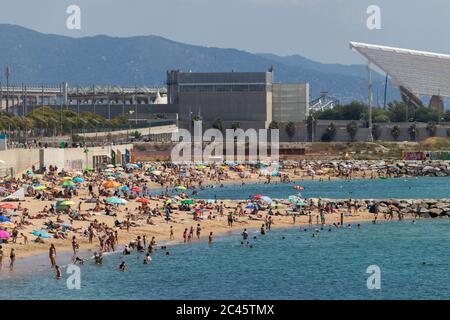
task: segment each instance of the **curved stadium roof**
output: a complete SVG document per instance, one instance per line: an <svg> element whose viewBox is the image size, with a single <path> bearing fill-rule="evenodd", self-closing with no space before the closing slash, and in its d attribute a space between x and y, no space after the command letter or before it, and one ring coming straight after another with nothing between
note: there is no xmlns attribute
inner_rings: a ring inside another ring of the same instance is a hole
<svg viewBox="0 0 450 320"><path fill-rule="evenodd" d="M371 63L375 65L389 75L395 84L399 86L403 86L411 92L418 95L438 95L444 97L450 97L450 55L391 47L354 42L350 42L350 48L356 51L366 58Z"/></svg>

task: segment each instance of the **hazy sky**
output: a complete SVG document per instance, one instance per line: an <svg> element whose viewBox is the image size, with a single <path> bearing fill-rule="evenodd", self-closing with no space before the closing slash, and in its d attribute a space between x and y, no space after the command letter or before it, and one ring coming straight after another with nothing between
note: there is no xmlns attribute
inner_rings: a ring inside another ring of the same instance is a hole
<svg viewBox="0 0 450 320"><path fill-rule="evenodd" d="M226 48L235 48L253 52L268 52L282 55L299 54L321 62L358 63L364 62L357 54L349 50L348 44L350 40L388 45L446 53L450 53L450 1L446 0L274 0L37 0L1 0L0 13L0 23L16 24L46 33L51 33L77 37L104 34L113 36L158 35L177 41L193 44ZM70 30L66 28L67 7L74 4L81 8L81 30ZM381 30L369 30L365 24L369 15L365 12L370 5L378 5L381 10Z"/></svg>

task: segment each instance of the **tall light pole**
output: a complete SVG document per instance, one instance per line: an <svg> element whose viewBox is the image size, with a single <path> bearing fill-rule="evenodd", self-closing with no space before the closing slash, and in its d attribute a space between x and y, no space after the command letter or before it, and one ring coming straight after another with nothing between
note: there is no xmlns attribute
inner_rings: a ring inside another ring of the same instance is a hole
<svg viewBox="0 0 450 320"><path fill-rule="evenodd" d="M372 79L370 65L370 61L367 66L368 74L368 97L369 125L369 131L368 140L369 142L373 142L372 125Z"/></svg>

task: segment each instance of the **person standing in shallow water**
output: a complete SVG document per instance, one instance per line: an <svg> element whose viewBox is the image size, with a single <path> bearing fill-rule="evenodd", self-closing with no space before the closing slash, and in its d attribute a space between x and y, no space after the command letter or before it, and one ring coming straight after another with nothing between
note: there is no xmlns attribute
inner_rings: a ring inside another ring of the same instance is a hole
<svg viewBox="0 0 450 320"><path fill-rule="evenodd" d="M15 259L16 261L16 256L15 249L13 248L11 248L10 255L10 271L13 271L14 267Z"/></svg>
<svg viewBox="0 0 450 320"><path fill-rule="evenodd" d="M231 228L232 228L233 222L233 218L232 213L231 211L228 215L228 219L227 217L228 222L228 226Z"/></svg>
<svg viewBox="0 0 450 320"><path fill-rule="evenodd" d="M2 270L3 264L3 253L4 255L3 250L1 244L0 246L0 271Z"/></svg>
<svg viewBox="0 0 450 320"><path fill-rule="evenodd" d="M212 244L213 240L213 232L210 232L208 240L209 245L210 244Z"/></svg>
<svg viewBox="0 0 450 320"><path fill-rule="evenodd" d="M263 223L260 230L261 234L261 235L265 235L265 226Z"/></svg>
<svg viewBox="0 0 450 320"><path fill-rule="evenodd" d="M56 249L54 245L55 244L51 244L50 248L49 249L49 256L51 264L51 266L52 268L56 266Z"/></svg>

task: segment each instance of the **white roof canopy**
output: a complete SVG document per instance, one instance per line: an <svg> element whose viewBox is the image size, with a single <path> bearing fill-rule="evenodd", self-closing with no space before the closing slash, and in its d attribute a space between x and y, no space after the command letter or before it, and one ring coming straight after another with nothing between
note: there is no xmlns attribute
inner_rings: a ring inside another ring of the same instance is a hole
<svg viewBox="0 0 450 320"><path fill-rule="evenodd" d="M375 65L389 75L395 84L399 86L403 86L411 92L418 95L438 95L444 97L450 97L450 55L390 47L377 45L354 42L350 42L350 48L356 51L362 55L371 63Z"/></svg>

